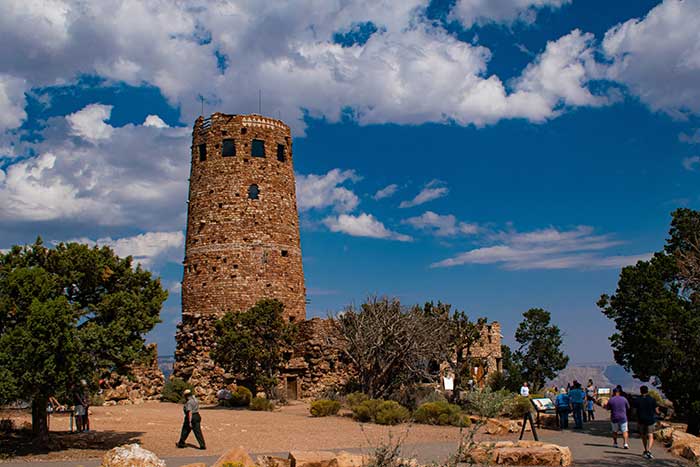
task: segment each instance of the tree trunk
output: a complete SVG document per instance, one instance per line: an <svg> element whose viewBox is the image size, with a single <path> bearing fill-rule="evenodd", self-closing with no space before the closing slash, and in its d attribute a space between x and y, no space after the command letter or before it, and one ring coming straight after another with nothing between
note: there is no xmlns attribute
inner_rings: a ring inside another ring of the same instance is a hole
<svg viewBox="0 0 700 467"><path fill-rule="evenodd" d="M688 414L688 419L687 432L696 436L700 436L700 413L696 411L692 410Z"/></svg>
<svg viewBox="0 0 700 467"><path fill-rule="evenodd" d="M32 405L32 430L35 437L40 446L46 446L48 443L49 433L49 429L47 421L47 411L48 397L43 395L38 395L33 398Z"/></svg>

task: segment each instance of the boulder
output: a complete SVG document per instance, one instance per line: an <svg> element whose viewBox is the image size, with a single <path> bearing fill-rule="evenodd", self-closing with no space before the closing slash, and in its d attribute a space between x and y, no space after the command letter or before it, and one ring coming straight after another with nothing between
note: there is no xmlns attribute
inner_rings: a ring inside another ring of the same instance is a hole
<svg viewBox="0 0 700 467"><path fill-rule="evenodd" d="M353 454L345 451L342 451L337 454L335 458L339 467L361 467L365 465L369 464L369 457L367 456L357 454Z"/></svg>
<svg viewBox="0 0 700 467"><path fill-rule="evenodd" d="M238 466L236 467L256 467L254 462L248 454L242 447L238 447L229 450L222 455L211 467L222 467L228 463L233 464Z"/></svg>
<svg viewBox="0 0 700 467"><path fill-rule="evenodd" d="M290 467L338 467L338 463L335 453L328 451L293 451L289 453Z"/></svg>
<svg viewBox="0 0 700 467"><path fill-rule="evenodd" d="M519 441L517 442L501 442L495 443L485 442L479 443L467 453L465 461L480 464L514 465L525 466L559 466L564 467L572 465L573 461L570 449L553 444L534 441Z"/></svg>
<svg viewBox="0 0 700 467"><path fill-rule="evenodd" d="M700 438L691 434L679 431L674 431L672 435L672 442L670 450L672 454L688 459L694 462L700 461Z"/></svg>
<svg viewBox="0 0 700 467"><path fill-rule="evenodd" d="M101 467L166 467L165 462L157 457L153 452L143 449L137 444L131 444L116 447L107 452L103 457Z"/></svg>
<svg viewBox="0 0 700 467"><path fill-rule="evenodd" d="M673 438L674 428L670 427L666 427L655 431L654 438L658 441L667 445L671 445Z"/></svg>
<svg viewBox="0 0 700 467"><path fill-rule="evenodd" d="M290 467L292 461L288 458L284 458L272 456L263 456L258 458L259 464L263 467Z"/></svg>

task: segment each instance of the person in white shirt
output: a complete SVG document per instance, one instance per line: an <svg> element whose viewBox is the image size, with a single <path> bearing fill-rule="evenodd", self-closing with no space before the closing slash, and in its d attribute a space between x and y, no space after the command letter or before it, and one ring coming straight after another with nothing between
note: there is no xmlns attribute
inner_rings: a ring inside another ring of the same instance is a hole
<svg viewBox="0 0 700 467"><path fill-rule="evenodd" d="M524 397L529 397L529 390L528 383L526 382L524 382L520 390L520 395Z"/></svg>

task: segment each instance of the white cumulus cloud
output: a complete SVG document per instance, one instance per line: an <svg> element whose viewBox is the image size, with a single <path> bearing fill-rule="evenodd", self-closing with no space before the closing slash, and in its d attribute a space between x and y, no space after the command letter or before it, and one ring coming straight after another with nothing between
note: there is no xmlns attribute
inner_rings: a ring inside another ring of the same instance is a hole
<svg viewBox="0 0 700 467"><path fill-rule="evenodd" d="M0 72L0 134L6 130L16 128L20 126L27 116L25 109L26 102L25 93L29 87L28 82L24 79Z"/></svg>
<svg viewBox="0 0 700 467"><path fill-rule="evenodd" d="M335 168L323 175L310 174L306 175L296 174L296 191L299 210L303 212L313 209L320 209L331 207L338 212L348 212L354 210L359 203L359 199L353 191L341 185L348 182L356 182L361 178L352 170L343 170Z"/></svg>
<svg viewBox="0 0 700 467"><path fill-rule="evenodd" d="M75 239L71 241L101 246L108 246L113 249L116 255L121 257L132 256L135 264L139 263L145 267L149 267L166 262L180 262L184 256L184 246L185 238L182 231L173 231L171 232L149 232L133 236L113 239L109 237L93 240L86 238Z"/></svg>
<svg viewBox="0 0 700 467"><path fill-rule="evenodd" d="M113 132L114 128L105 122L111 117L112 106L99 104L91 104L76 112L65 116L71 128L71 133L84 139L93 142L110 138Z"/></svg>
<svg viewBox="0 0 700 467"><path fill-rule="evenodd" d="M555 9L572 2L570 0L457 0L456 4L451 12L451 17L461 22L467 29L476 23L482 24L487 23L504 23L508 24L517 21L523 21L527 23L533 23L536 17L537 10L543 8L550 8Z"/></svg>
<svg viewBox="0 0 700 467"><path fill-rule="evenodd" d="M390 230L385 227L383 223L376 219L373 215L365 213L360 213L359 215L343 214L337 216L329 216L323 220L324 224L333 232L341 232L352 236L394 240L405 242L412 241L410 236L398 233Z"/></svg>
<svg viewBox="0 0 700 467"><path fill-rule="evenodd" d="M148 115L142 125L147 126L159 128L168 128L169 126L157 115Z"/></svg>
<svg viewBox="0 0 700 467"><path fill-rule="evenodd" d="M700 114L700 88L697 83L700 82L700 2L696 0L664 0L643 18L632 19L610 29L605 35L602 48L607 56L613 63L608 73L609 78L627 85L633 94L652 109L662 111L681 118L689 113Z"/></svg>

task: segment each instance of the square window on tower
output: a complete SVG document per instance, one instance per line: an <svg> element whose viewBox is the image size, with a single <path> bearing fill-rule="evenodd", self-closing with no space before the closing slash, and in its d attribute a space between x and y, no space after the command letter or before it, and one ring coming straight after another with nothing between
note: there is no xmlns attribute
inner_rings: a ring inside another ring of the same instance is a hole
<svg viewBox="0 0 700 467"><path fill-rule="evenodd" d="M207 154L206 151L206 144L200 144L198 147L199 157L199 161L205 161L206 159Z"/></svg>
<svg viewBox="0 0 700 467"><path fill-rule="evenodd" d="M225 157L233 157L236 155L235 144L234 140L232 139L223 139L222 146L222 156Z"/></svg>
<svg viewBox="0 0 700 467"><path fill-rule="evenodd" d="M283 162L287 161L286 160L286 148L284 144L278 144L277 147L277 157L278 161Z"/></svg>
<svg viewBox="0 0 700 467"><path fill-rule="evenodd" d="M254 157L265 157L265 145L263 140L255 139L252 140L251 152L251 156Z"/></svg>

